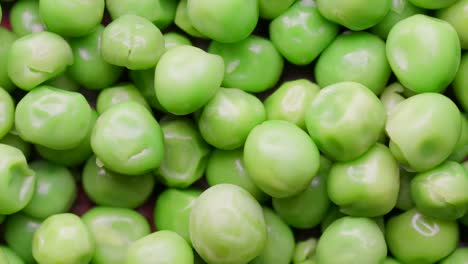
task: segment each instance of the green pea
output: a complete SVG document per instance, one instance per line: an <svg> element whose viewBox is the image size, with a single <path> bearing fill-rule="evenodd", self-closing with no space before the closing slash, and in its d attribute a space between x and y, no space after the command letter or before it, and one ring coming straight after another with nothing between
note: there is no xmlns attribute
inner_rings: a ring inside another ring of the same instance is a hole
<svg viewBox="0 0 468 264"><path fill-rule="evenodd" d="M20 137L26 141L57 150L63 150L76 147L85 139L90 127L92 124L92 111L90 106L83 95L77 92L72 92L66 91L49 86L43 85L27 93L17 104L15 116L15 124Z"/></svg>
<svg viewBox="0 0 468 264"><path fill-rule="evenodd" d="M306 240L301 241L297 242L293 258L293 263L296 264L311 264L306 261L310 261L314 260L316 247L318 242L317 239L312 237ZM314 263L316 262L311 262Z"/></svg>
<svg viewBox="0 0 468 264"><path fill-rule="evenodd" d="M16 88L8 74L8 54L11 47L17 38L15 34L0 26L0 59L4 62L0 64L0 86L4 89L9 92L13 91Z"/></svg>
<svg viewBox="0 0 468 264"><path fill-rule="evenodd" d="M327 19L331 21L342 25L354 31L358 31L370 28L383 20L389 11L391 6L391 0L380 0L369 2L370 1L354 0L350 1L346 0L317 0L316 4L321 14Z"/></svg>
<svg viewBox="0 0 468 264"><path fill-rule="evenodd" d="M125 259L127 254L127 250L132 243L145 236L150 234L150 226L144 217L139 213L129 209L105 207L95 207L82 215L82 220L88 229L96 243L96 247L92 259L92 263L98 264L117 263L125 263Z"/></svg>
<svg viewBox="0 0 468 264"><path fill-rule="evenodd" d="M443 95L435 93L426 93L413 96L398 104L390 115L386 124L386 131L390 139L390 149L397 160L411 169L415 171L426 171L440 164L452 153L455 148L461 132L461 115L456 105L448 98Z"/></svg>
<svg viewBox="0 0 468 264"><path fill-rule="evenodd" d="M24 90L30 90L42 83L63 73L68 66L73 64L73 56L72 51L68 43L59 35L49 32L44 31L27 35L16 40L9 49L7 62L8 66L8 75L15 85Z"/></svg>
<svg viewBox="0 0 468 264"><path fill-rule="evenodd" d="M147 19L153 23L160 29L164 29L170 25L174 19L178 0L145 0L141 1L127 0L106 0L106 6L112 18L115 19L127 14L132 14L137 15L143 17Z"/></svg>
<svg viewBox="0 0 468 264"><path fill-rule="evenodd" d="M105 8L105 1L103 0L84 1L76 0L39 0L39 9L40 17L46 26L48 30L64 36L75 37L83 36L93 31L100 23L103 17Z"/></svg>
<svg viewBox="0 0 468 264"><path fill-rule="evenodd" d="M415 209L413 209L392 217L388 221L386 227L386 234L387 244L391 253L398 260L404 263L435 263L447 256L456 248L459 236L457 222L442 220L423 215Z"/></svg>
<svg viewBox="0 0 468 264"><path fill-rule="evenodd" d="M414 5L422 8L429 9L440 9L448 7L454 4L458 0L408 0Z"/></svg>
<svg viewBox="0 0 468 264"><path fill-rule="evenodd" d="M273 87L280 79L283 68L283 59L270 40L252 35L245 39L234 43L224 43L213 41L208 48L208 52L219 55L223 58L225 65L224 79L222 84L224 87L239 88L248 92L252 92L256 93L265 91Z"/></svg>
<svg viewBox="0 0 468 264"><path fill-rule="evenodd" d="M267 120L284 120L295 124L304 130L306 128L305 119L306 112L313 100L320 90L319 86L306 79L298 79L296 80L284 82L281 86L270 95L267 98L264 102L267 118Z"/></svg>
<svg viewBox="0 0 468 264"><path fill-rule="evenodd" d="M42 158L61 165L69 167L74 167L80 165L86 161L93 153L90 142L93 129L95 125L98 115L96 111L92 109L91 120L91 124L88 129L86 136L76 147L69 149L62 150L58 150L39 145L36 145L35 147L37 151Z"/></svg>
<svg viewBox="0 0 468 264"><path fill-rule="evenodd" d="M90 231L87 228L83 221L78 216L68 213L63 214L56 214L46 219L39 227L34 234L32 245L32 252L35 259L38 263L60 263L75 264L88 263L92 258L95 248L95 242Z"/></svg>
<svg viewBox="0 0 468 264"><path fill-rule="evenodd" d="M207 162L205 174L207 183L211 186L224 183L237 185L246 190L260 202L265 202L269 197L252 181L247 172L243 158L244 156L242 149L230 150L224 150L214 149L211 153Z"/></svg>
<svg viewBox="0 0 468 264"><path fill-rule="evenodd" d="M75 92L77 92L80 88L79 84L69 77L68 73L66 72L65 72L45 82L44 84L68 91Z"/></svg>
<svg viewBox="0 0 468 264"><path fill-rule="evenodd" d="M232 150L243 146L247 137L252 129L261 123L266 119L265 109L262 103L257 97L242 90L234 88L221 88L211 100L204 106L198 121L198 127L203 138L211 145L219 149Z"/></svg>
<svg viewBox="0 0 468 264"><path fill-rule="evenodd" d="M259 12L258 1L244 0L228 0L216 1L214 2L210 0L188 0L187 4L188 16L195 28L204 35L215 41L226 43L232 43L240 41L248 37L254 30L257 24L259 17Z"/></svg>
<svg viewBox="0 0 468 264"><path fill-rule="evenodd" d="M22 152L26 159L28 160L31 154L31 148L30 144L19 137L16 131L11 130L8 134L7 134L1 139L0 140L0 144L2 144L9 145L18 149Z"/></svg>
<svg viewBox="0 0 468 264"><path fill-rule="evenodd" d="M443 9L437 11L436 15L437 17L446 21L450 23L455 29L457 31L462 49L468 49L468 33L466 32L468 28L467 26L468 22L468 0L459 0L461 1L456 1L452 4Z"/></svg>
<svg viewBox="0 0 468 264"><path fill-rule="evenodd" d="M155 87L156 95L164 109L173 114L180 115L184 115L192 113L198 110L208 102L218 91L224 76L224 63L222 57L208 53L198 48L190 46L182 46L172 48L165 52L161 58L155 70Z"/></svg>
<svg viewBox="0 0 468 264"><path fill-rule="evenodd" d="M88 197L97 204L103 206L130 208L135 208L140 206L148 199L152 192L155 184L155 181L153 175L147 174L136 177L130 177L113 172L97 165L97 161L95 156L93 156L88 159L83 169L82 176L82 182L84 190Z"/></svg>
<svg viewBox="0 0 468 264"><path fill-rule="evenodd" d="M408 0L398 0L396 1L391 1L391 5L390 10L382 20L371 28L370 31L385 40L387 37L391 29L400 21L416 14L423 14L427 12L420 8L415 6Z"/></svg>
<svg viewBox="0 0 468 264"><path fill-rule="evenodd" d="M406 99L405 94L404 96L405 88L405 87L400 84L401 83L396 82L387 86L381 94L380 99L386 110L387 114L387 119L390 115L390 114L397 105Z"/></svg>
<svg viewBox="0 0 468 264"><path fill-rule="evenodd" d="M12 97L11 96L6 90L0 87L0 139L2 138L12 129L14 121L15 109L15 104Z"/></svg>
<svg viewBox="0 0 468 264"><path fill-rule="evenodd" d="M457 249L446 258L439 262L441 264L462 264L467 262L468 260L468 248L464 247L465 248L459 248Z"/></svg>
<svg viewBox="0 0 468 264"><path fill-rule="evenodd" d="M93 32L82 37L70 39L69 42L73 52L74 62L68 69L69 75L78 83L87 89L94 90L100 90L110 86L116 82L120 77L123 71L123 68L109 63L104 60L101 53L101 43L103 36L104 26L98 25Z"/></svg>
<svg viewBox="0 0 468 264"><path fill-rule="evenodd" d="M183 238L187 243L191 244L189 229L189 222L191 210L194 204L195 200L199 197L202 192L196 189L189 189L183 190L168 188L160 194L156 201L154 209L154 223L158 231L159 230L167 230L175 232Z"/></svg>
<svg viewBox="0 0 468 264"><path fill-rule="evenodd" d="M385 42L376 36L365 32L355 32L340 35L328 46L320 56L315 67L315 75L319 86L324 87L336 83L350 81L361 83L376 94L380 94L385 87L390 76L391 70L386 57Z"/></svg>
<svg viewBox="0 0 468 264"><path fill-rule="evenodd" d="M468 115L464 114L462 114L462 123L460 137L457 144L455 149L449 157L449 160L452 160L457 162L461 162L465 160L468 155Z"/></svg>
<svg viewBox="0 0 468 264"><path fill-rule="evenodd" d="M130 101L133 101L139 103L150 111L152 111L150 107L143 96L137 88L133 84L127 83L123 83L118 85L111 87L105 89L100 92L97 98L97 103L96 108L98 113L101 114L110 108L118 104Z"/></svg>
<svg viewBox="0 0 468 264"><path fill-rule="evenodd" d="M453 87L455 95L455 97L464 111L468 113L468 52L465 52L462 57L461 60L460 66L453 82Z"/></svg>
<svg viewBox="0 0 468 264"><path fill-rule="evenodd" d="M415 174L409 172L402 168L400 168L400 186L396 207L397 208L401 210L406 211L411 209L414 208L414 204L413 200L411 196L411 180L414 178Z"/></svg>
<svg viewBox="0 0 468 264"><path fill-rule="evenodd" d="M400 262L392 258L388 257L382 262L380 263L383 264L400 264Z"/></svg>
<svg viewBox="0 0 468 264"><path fill-rule="evenodd" d="M157 231L138 240L129 247L128 253L124 264L162 264L166 263L189 264L194 264L194 256L191 248L177 233L170 231Z"/></svg>
<svg viewBox="0 0 468 264"><path fill-rule="evenodd" d="M273 207L276 213L289 225L296 228L303 229L316 227L324 218L330 206L330 201L328 196L326 183L329 171L332 165L330 161L321 156L319 170L317 174L309 185L306 190L294 196L283 198L273 198Z"/></svg>
<svg viewBox="0 0 468 264"><path fill-rule="evenodd" d="M355 82L341 82L323 88L314 99L306 114L305 120L308 132L321 151L331 159L339 161L348 161L353 160L360 156L370 149L377 141L382 133L385 125L386 115L384 107L376 95L369 89L363 85Z"/></svg>
<svg viewBox="0 0 468 264"><path fill-rule="evenodd" d="M320 225L320 229L322 233L335 221L345 216L347 216L339 210L341 209L332 203L325 216L321 222Z"/></svg>
<svg viewBox="0 0 468 264"><path fill-rule="evenodd" d="M32 33L41 32L46 30L46 27L41 18L39 12L39 1L35 0L23 0L21 1L16 1L10 10L10 22L12 30L16 34L21 37Z"/></svg>
<svg viewBox="0 0 468 264"><path fill-rule="evenodd" d="M294 4L295 0L273 0L275 1L267 0L259 0L259 14L261 18L269 20L273 19L279 16L285 12L290 8L290 6Z"/></svg>
<svg viewBox="0 0 468 264"><path fill-rule="evenodd" d="M186 45L191 46L192 44L190 39L183 35L175 32L169 32L164 34L165 46L166 50L174 47Z"/></svg>
<svg viewBox="0 0 468 264"><path fill-rule="evenodd" d="M136 102L129 101L115 106L100 115L94 127L91 139L91 146L95 154L105 167L118 173L130 175L141 175L149 172L159 166L163 159L164 153L163 138L162 131L157 121L145 107Z"/></svg>
<svg viewBox="0 0 468 264"><path fill-rule="evenodd" d="M9 260L6 255L1 249L0 251L0 259L1 263L7 263L9 264Z"/></svg>
<svg viewBox="0 0 468 264"><path fill-rule="evenodd" d="M308 187L319 168L319 152L314 143L306 133L298 127L286 121L278 120L272 120L264 122L253 129L247 139L244 148L244 161L248 174L253 181L262 191L275 198L283 198L295 195L301 193Z"/></svg>
<svg viewBox="0 0 468 264"><path fill-rule="evenodd" d="M4 238L7 244L17 255L23 259L25 263L35 263L32 253L32 242L34 233L38 229L41 224L42 220L37 219L26 215L22 213L19 213L8 216L4 226L5 228Z"/></svg>
<svg viewBox="0 0 468 264"><path fill-rule="evenodd" d="M25 262L11 249L5 246L0 246L0 251L5 255L6 259L6 264L24 264ZM1 257L0 260L1 262ZM2 263L4 263L3 261Z"/></svg>
<svg viewBox="0 0 468 264"><path fill-rule="evenodd" d="M129 71L129 77L134 85L135 85L151 107L162 112L166 112L161 105L157 97L156 96L154 84L155 82L155 68L144 70L139 70Z"/></svg>
<svg viewBox="0 0 468 264"><path fill-rule="evenodd" d="M406 87L418 93L427 92L439 92L445 89L454 78L457 72L460 61L461 52L459 39L455 30L449 23L439 19L420 14L405 19L401 21L392 28L388 36L386 44L386 51L388 60L392 70L400 82ZM431 79L426 77L431 75Z"/></svg>
<svg viewBox="0 0 468 264"><path fill-rule="evenodd" d="M368 218L358 218L346 216L333 222L325 231L319 239L316 250L316 259L318 264L359 263L379 263L384 260L387 255L387 248L384 236L379 227L375 222Z"/></svg>
<svg viewBox="0 0 468 264"><path fill-rule="evenodd" d="M189 17L187 6L187 0L180 0L178 5L176 11L174 22L179 28L189 35L195 37L201 38L205 38L205 36L196 29L194 27Z"/></svg>
<svg viewBox="0 0 468 264"><path fill-rule="evenodd" d="M121 16L107 25L102 34L101 51L102 58L107 62L114 65L125 67L132 70L139 70L148 69L154 67L164 52L164 39L160 30L147 19L139 16L129 14Z"/></svg>
<svg viewBox="0 0 468 264"><path fill-rule="evenodd" d="M264 250L259 256L249 263L252 264L268 264L272 263L279 264L289 264L291 261L294 253L295 245L294 237L292 232L288 225L269 208L263 207L263 213L265 218L265 222L267 227L267 238Z"/></svg>
<svg viewBox="0 0 468 264"><path fill-rule="evenodd" d="M205 261L209 263L247 263L256 257L261 254L267 242L267 233L265 221L261 207L255 199L245 190L235 185L227 184L220 184L209 188L202 193L195 201L190 216L190 223L189 227L190 237L194 248Z"/></svg>
<svg viewBox="0 0 468 264"><path fill-rule="evenodd" d="M298 0L287 10L273 20L269 26L269 32L271 40L280 53L283 55L286 60L293 64L300 65L306 65L312 62L333 40L339 32L339 26L332 22L325 19L318 10L314 1L304 0ZM283 4L290 1L282 1Z"/></svg>

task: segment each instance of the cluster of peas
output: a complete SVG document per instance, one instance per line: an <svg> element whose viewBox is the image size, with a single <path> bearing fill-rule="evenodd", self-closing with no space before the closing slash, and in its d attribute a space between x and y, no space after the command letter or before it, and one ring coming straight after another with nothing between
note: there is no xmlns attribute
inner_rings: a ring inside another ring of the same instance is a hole
<svg viewBox="0 0 468 264"><path fill-rule="evenodd" d="M0 28L0 211L4 239L0 251L0 264L38 263L43 264L188 264L197 263L220 264L393 264L468 263L468 248L458 247L462 229L468 222L468 74L468 18L468 0L61 0L2 1L12 29ZM95 206L84 213L70 213L79 193L79 185ZM151 221L135 210L148 200L156 200ZM101 25L107 9L112 21ZM193 46L192 42L210 44L203 49ZM149 226L153 219L157 232ZM288 71L296 76L286 79Z"/></svg>

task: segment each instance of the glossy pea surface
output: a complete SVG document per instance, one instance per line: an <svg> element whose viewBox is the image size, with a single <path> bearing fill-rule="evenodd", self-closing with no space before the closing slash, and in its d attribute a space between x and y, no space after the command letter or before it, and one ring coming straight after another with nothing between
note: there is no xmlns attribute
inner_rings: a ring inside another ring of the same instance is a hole
<svg viewBox="0 0 468 264"><path fill-rule="evenodd" d="M461 48L464 49L468 49L468 35L467 31L468 27L468 1L465 0L455 1L452 5L438 11L437 10L436 16L441 19L445 20L451 24L457 32L460 40Z"/></svg>
<svg viewBox="0 0 468 264"><path fill-rule="evenodd" d="M39 11L39 1L33 0L27 0L23 1L18 1L11 7L10 12L10 20L12 31L19 36L24 36L32 33L39 32L46 30L46 27L40 16Z"/></svg>
<svg viewBox="0 0 468 264"><path fill-rule="evenodd" d="M15 110L15 105L13 99L9 93L4 89L0 87L0 139L4 137L11 129L13 126Z"/></svg>
<svg viewBox="0 0 468 264"><path fill-rule="evenodd" d="M35 231L38 229L42 222L41 220L28 216L23 213L19 213L8 216L4 224L5 229L4 238L8 246L13 250L27 263L34 263L34 259L32 253L32 242Z"/></svg>

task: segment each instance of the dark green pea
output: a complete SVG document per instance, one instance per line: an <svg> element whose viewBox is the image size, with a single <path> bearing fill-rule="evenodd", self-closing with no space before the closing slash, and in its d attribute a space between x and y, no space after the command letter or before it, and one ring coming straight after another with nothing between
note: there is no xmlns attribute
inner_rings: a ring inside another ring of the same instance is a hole
<svg viewBox="0 0 468 264"><path fill-rule="evenodd" d="M322 233L328 228L328 226L336 220L345 216L345 214L340 211L340 208L335 205L332 204L329 208L325 216L321 222L320 224L320 228Z"/></svg>
<svg viewBox="0 0 468 264"><path fill-rule="evenodd" d="M10 145L10 146L18 148L24 155L27 160L29 159L31 152L31 148L30 144L22 139L18 136L17 132L12 130L0 140L0 143L3 144Z"/></svg>
<svg viewBox="0 0 468 264"><path fill-rule="evenodd" d="M13 99L9 93L4 89L0 87L0 139L2 138L12 129L14 121L15 109L15 103Z"/></svg>
<svg viewBox="0 0 468 264"><path fill-rule="evenodd" d="M33 33L40 32L46 30L46 27L41 18L39 12L39 1L35 0L24 0L20 1L16 1L14 5L10 8L10 22L12 30L16 34L21 37Z"/></svg>
<svg viewBox="0 0 468 264"><path fill-rule="evenodd" d="M468 155L468 115L466 114L462 114L462 124L461 128L460 137L454 151L452 153L449 157L449 160L460 162L464 161Z"/></svg>
<svg viewBox="0 0 468 264"><path fill-rule="evenodd" d="M465 112L468 112L468 52L465 52L462 56L460 65L452 85L453 85L453 89L455 94L455 97L460 104L462 108Z"/></svg>
<svg viewBox="0 0 468 264"><path fill-rule="evenodd" d="M158 99L156 96L154 84L155 82L154 77L155 79L155 68L150 68L152 69L143 70L129 71L129 76L133 83L141 93L146 100L149 104L149 105L157 110L165 112Z"/></svg>
<svg viewBox="0 0 468 264"><path fill-rule="evenodd" d="M32 241L34 233L38 229L42 222L43 221L26 215L22 213L18 213L13 215L8 216L5 223L5 229L4 238L8 246L23 259L27 263L35 263L32 253Z"/></svg>
<svg viewBox="0 0 468 264"><path fill-rule="evenodd" d="M396 204L396 208L406 211L411 209L414 207L414 203L412 198L411 195L411 181L413 178L415 174L409 172L402 168L400 168L400 187L397 202Z"/></svg>
<svg viewBox="0 0 468 264"><path fill-rule="evenodd" d="M16 88L15 85L10 78L8 74L8 63L7 61L10 48L17 38L15 34L0 26L0 58L3 63L0 63L0 86L9 92L13 91Z"/></svg>
<svg viewBox="0 0 468 264"><path fill-rule="evenodd" d="M80 88L79 84L72 79L66 71L58 76L45 82L44 84L68 91L75 92L77 92Z"/></svg>
<svg viewBox="0 0 468 264"><path fill-rule="evenodd" d="M148 104L143 96L139 91L133 84L128 83L124 83L113 87L110 87L105 89L100 92L97 98L97 103L96 107L98 114L101 114L107 110L111 107L124 102L133 101L139 103L150 111L151 110Z"/></svg>

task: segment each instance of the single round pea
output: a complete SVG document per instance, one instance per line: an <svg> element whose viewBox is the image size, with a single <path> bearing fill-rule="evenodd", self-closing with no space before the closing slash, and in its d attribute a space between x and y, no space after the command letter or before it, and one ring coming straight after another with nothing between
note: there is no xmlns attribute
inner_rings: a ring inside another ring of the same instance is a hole
<svg viewBox="0 0 468 264"><path fill-rule="evenodd" d="M397 208L401 210L406 211L411 209L414 208L414 202L411 196L411 180L414 178L415 174L409 172L402 168L400 168L400 188L396 205L396 209Z"/></svg>
<svg viewBox="0 0 468 264"><path fill-rule="evenodd" d="M390 76L391 70L386 57L385 42L376 36L366 32L354 32L340 35L328 46L320 56L315 67L315 75L318 85L322 87L341 82L350 81L360 83L370 89L376 94L380 94L385 87Z"/></svg>
<svg viewBox="0 0 468 264"><path fill-rule="evenodd" d="M0 144L2 144L9 145L18 149L22 152L26 159L27 160L28 160L31 154L31 148L30 144L19 137L16 131L11 130L8 134L7 134L1 139L0 140Z"/></svg>
<svg viewBox="0 0 468 264"><path fill-rule="evenodd" d="M97 112L94 110L92 110L91 119L91 124L88 129L86 136L76 147L69 149L62 150L58 150L39 145L36 145L35 148L38 153L42 158L61 165L69 167L74 167L80 165L86 161L93 153L90 142L93 129L97 120L98 116Z"/></svg>
<svg viewBox="0 0 468 264"><path fill-rule="evenodd" d="M35 260L40 263L62 263L75 264L88 263L92 258L95 248L95 242L90 232L82 220L78 216L68 213L63 214L56 214L46 219L39 227L34 234L32 245L32 252Z"/></svg>
<svg viewBox="0 0 468 264"><path fill-rule="evenodd" d="M6 90L1 87L0 88L0 139L1 139L12 129L14 121L15 109L15 104L12 97L11 96Z"/></svg>
<svg viewBox="0 0 468 264"><path fill-rule="evenodd" d="M107 25L102 34L101 51L102 58L107 62L114 65L125 67L132 70L139 70L148 69L154 67L165 50L164 45L164 39L160 30L147 19L139 16L129 14L121 16Z"/></svg>
<svg viewBox="0 0 468 264"><path fill-rule="evenodd" d="M157 121L147 109L140 104L135 102L129 101L115 106L100 115L94 127L91 139L91 146L98 159L103 163L105 167L118 173L130 175L141 175L157 168L163 160L164 153L163 138L162 131Z"/></svg>
<svg viewBox="0 0 468 264"><path fill-rule="evenodd" d="M460 66L453 82L453 87L455 95L455 97L464 111L468 113L468 52L465 52L462 57L461 60Z"/></svg>
<svg viewBox="0 0 468 264"><path fill-rule="evenodd" d="M93 31L100 23L103 17L105 8L105 0L89 0L85 1L79 0L39 0L39 11L41 19L47 27L47 30L54 32L63 36L72 37L77 37L86 35Z"/></svg>
<svg viewBox="0 0 468 264"><path fill-rule="evenodd" d="M264 122L253 129L247 139L244 148L244 161L249 176L259 188L269 195L275 198L284 198L298 194L307 188L318 171L320 154L314 143L306 133L298 127L286 121L278 120L271 120Z"/></svg>
<svg viewBox="0 0 468 264"><path fill-rule="evenodd" d="M169 32L162 35L164 36L165 46L166 50L174 47L186 45L191 46L192 44L190 39L183 35L179 33L175 32Z"/></svg>
<svg viewBox="0 0 468 264"><path fill-rule="evenodd" d="M346 216L333 222L325 231L319 239L316 250L316 258L317 264L332 264L347 263L351 264L372 263L379 263L384 260L387 255L387 248L384 236L379 227L375 222L368 218L358 218Z"/></svg>
<svg viewBox="0 0 468 264"><path fill-rule="evenodd" d="M364 30L370 28L380 22L386 16L390 9L391 5L391 0L379 0L370 2L363 0L355 0L351 1L345 0L317 0L316 3L321 14L327 19L331 21L342 25L354 31Z"/></svg>
<svg viewBox="0 0 468 264"><path fill-rule="evenodd" d="M454 251L446 258L439 262L441 264L462 264L468 262L468 248L464 247L463 248L459 248Z"/></svg>
<svg viewBox="0 0 468 264"><path fill-rule="evenodd" d="M295 124L301 128L306 130L305 117L307 110L320 89L319 86L306 79L298 79L296 80L284 82L281 86L270 95L267 98L264 102L267 118L267 120L284 120Z"/></svg>
<svg viewBox="0 0 468 264"><path fill-rule="evenodd" d="M175 232L183 238L184 238L189 245L191 244L189 229L189 222L191 210L194 204L195 200L199 197L202 192L196 189L187 189L183 190L177 189L169 188L160 193L156 201L153 214L154 218L154 223L158 231L159 230L167 230Z"/></svg>
<svg viewBox="0 0 468 264"><path fill-rule="evenodd" d="M247 263L256 257L261 254L267 242L267 233L265 221L261 207L255 199L245 190L235 185L227 184L219 184L207 189L196 199L191 211L189 231L191 240L194 248L205 261L209 263Z"/></svg>
<svg viewBox="0 0 468 264"><path fill-rule="evenodd" d="M98 113L101 114L110 108L116 105L124 102L133 101L139 103L150 111L152 111L150 107L143 96L137 88L133 84L127 83L123 83L118 85L111 87L105 89L100 92L97 98L97 102L96 107Z"/></svg>
<svg viewBox="0 0 468 264"><path fill-rule="evenodd" d="M261 123L266 119L265 109L261 101L255 96L240 89L232 88L220 88L216 94L203 108L198 120L198 127L201 134L206 141L211 145L219 149L232 150L243 146L247 137L252 129Z"/></svg>
<svg viewBox="0 0 468 264"><path fill-rule="evenodd" d="M8 216L4 226L5 227L4 238L8 246L22 259L27 263L34 263L34 259L32 253L32 244L33 236L35 232L40 226L42 221L38 219L28 216L22 213L19 213Z"/></svg>
<svg viewBox="0 0 468 264"><path fill-rule="evenodd" d="M16 40L9 49L7 62L8 66L8 75L16 86L24 90L30 90L42 83L63 73L68 66L73 64L73 53L68 43L60 36L54 33L44 31L27 35Z"/></svg>
<svg viewBox="0 0 468 264"><path fill-rule="evenodd" d="M276 213L290 226L301 229L306 229L316 227L324 218L331 204L328 196L326 183L332 163L328 160L321 156L319 170L317 174L313 179L306 190L294 196L283 198L273 198L273 207Z"/></svg>
<svg viewBox="0 0 468 264"><path fill-rule="evenodd" d="M155 87L156 95L164 109L173 114L178 115L184 115L192 113L198 110L208 102L216 93L219 89L224 75L224 64L223 60L220 56L208 53L198 48L190 46L178 46L170 49L164 53L156 67L155 74Z"/></svg>
<svg viewBox="0 0 468 264"><path fill-rule="evenodd" d="M129 71L129 77L134 85L140 92L151 107L159 111L166 112L160 103L158 97L157 99L154 85L155 81L155 68L144 70L135 70Z"/></svg>
<svg viewBox="0 0 468 264"><path fill-rule="evenodd" d="M269 198L259 187L258 188L249 176L245 167L243 149L229 150L224 150L214 149L211 153L208 159L205 174L207 183L211 186L224 183L237 185L246 190L260 202L264 202Z"/></svg>
<svg viewBox="0 0 468 264"><path fill-rule="evenodd" d="M408 0L414 5L422 8L429 9L439 9L446 8L452 5L459 0Z"/></svg>
<svg viewBox="0 0 468 264"><path fill-rule="evenodd" d="M269 20L273 19L279 16L288 10L289 7L293 4L294 4L295 0L259 0L259 14L261 18Z"/></svg>
<svg viewBox="0 0 468 264"><path fill-rule="evenodd" d="M386 214L392 210L395 206L397 201L399 190L399 167L397 162L393 157L389 149L384 145L377 143L367 152L358 158L354 160L346 162L336 162L331 168L327 181L327 189L330 200L340 207L340 211L348 215L359 217L374 217Z"/></svg>
<svg viewBox="0 0 468 264"><path fill-rule="evenodd" d="M267 229L267 238L264 250L261 254L249 263L252 264L269 264L273 263L278 264L288 264L291 262L294 252L295 247L295 243L293 233L287 224L270 209L265 207L264 206L263 212Z"/></svg>
<svg viewBox="0 0 468 264"><path fill-rule="evenodd" d="M353 160L365 153L376 143L384 128L386 117L385 109L378 97L369 89L363 85L355 82L341 82L323 88L314 99L306 114L305 120L308 132L321 151L331 159L339 161L348 161Z"/></svg>
<svg viewBox="0 0 468 264"><path fill-rule="evenodd" d="M396 24L391 30L388 36L386 44L386 53L391 68L398 79L404 86L418 93L427 92L439 92L445 89L453 80L457 72L460 62L461 53L460 46L460 42L456 31L449 23L439 19L420 14L417 14L403 20Z"/></svg>
<svg viewBox="0 0 468 264"><path fill-rule="evenodd" d="M17 104L15 116L15 124L20 137L26 141L54 149L59 150L63 150L77 147L85 138L92 123L92 111L90 106L83 95L77 92L72 92L66 91L49 86L43 85L27 93Z"/></svg>
<svg viewBox="0 0 468 264"><path fill-rule="evenodd" d="M101 43L104 30L104 26L98 25L95 30L91 33L79 38L75 38L68 40L72 49L74 58L74 63L69 67L67 71L72 78L78 83L87 89L94 90L100 90L114 84L120 77L123 71L123 68L109 63L104 60L101 54Z"/></svg>
<svg viewBox="0 0 468 264"><path fill-rule="evenodd" d="M98 166L95 155L88 159L83 169L82 176L82 183L85 192L90 199L98 205L105 206L128 208L135 208L141 206L148 198L152 193L155 183L154 175L147 174L136 177L129 177L126 175L122 175Z"/></svg>
<svg viewBox="0 0 468 264"><path fill-rule="evenodd" d="M194 255L190 247L183 238L176 233L171 231L157 231L138 240L129 247L126 259L123 263L128 264L162 264L166 263L189 264L194 264Z"/></svg>
<svg viewBox="0 0 468 264"><path fill-rule="evenodd" d="M35 172L29 168L26 159L21 151L14 147L0 143L0 156L2 161L2 165L0 168L0 214L8 215L22 210L30 201L33 195L36 182Z"/></svg>
<svg viewBox="0 0 468 264"><path fill-rule="evenodd" d="M0 87L4 88L6 91L11 92L16 88L8 74L8 62L7 64L9 50L17 38L15 34L4 28L0 26L0 60L4 63L0 63Z"/></svg>
<svg viewBox="0 0 468 264"><path fill-rule="evenodd" d="M41 32L46 30L46 27L41 18L39 12L39 1L35 0L24 0L22 1L16 1L10 10L9 17L10 15L10 22L12 30L16 34L21 37L32 33Z"/></svg>
<svg viewBox="0 0 468 264"><path fill-rule="evenodd" d="M5 255L6 259L6 264L24 264L25 262L11 249L5 246L0 246L0 251ZM1 257L0 260L1 262ZM2 263L4 263L3 261Z"/></svg>
<svg viewBox="0 0 468 264"><path fill-rule="evenodd" d="M177 7L174 22L179 28L189 35L195 37L201 38L205 38L205 36L196 29L194 27L189 17L187 7L187 0L180 0Z"/></svg>
<svg viewBox="0 0 468 264"><path fill-rule="evenodd" d="M447 256L456 248L459 236L457 223L454 221L447 221L438 219L423 215L415 209L413 209L392 217L388 221L386 227L386 234L387 244L392 255L400 261L404 263L435 263Z"/></svg>
<svg viewBox="0 0 468 264"><path fill-rule="evenodd" d="M239 88L245 91L256 93L265 91L273 87L280 79L283 68L283 59L270 40L252 35L247 38L239 42L231 43L224 43L213 41L208 48L208 52L219 55L223 58L225 65L224 79L222 83L223 87Z"/></svg>
<svg viewBox="0 0 468 264"><path fill-rule="evenodd" d="M226 43L232 43L240 41L248 37L254 30L257 24L259 17L259 12L258 1L244 0L220 0L214 2L210 0L188 0L187 4L188 14L189 18L196 29L204 35L215 41Z"/></svg>
<svg viewBox="0 0 468 264"><path fill-rule="evenodd" d="M304 0L298 0L286 11L273 20L269 26L269 31L270 39L278 50L284 57L289 62L296 65L306 65L312 62L333 40L339 32L339 26L336 24L326 19L320 14L314 1Z"/></svg>
<svg viewBox="0 0 468 264"><path fill-rule="evenodd" d="M95 251L93 252L92 263L98 264L119 263L125 263L128 248L134 242L150 233L150 226L144 217L137 212L129 209L105 207L94 207L82 216L82 220L88 229L96 243Z"/></svg>
<svg viewBox="0 0 468 264"><path fill-rule="evenodd" d="M75 92L79 91L80 87L78 83L69 76L68 72L65 72L49 80L44 83L46 85L55 87L64 90L68 91Z"/></svg>
<svg viewBox="0 0 468 264"><path fill-rule="evenodd" d="M420 8L415 6L408 0L398 0L396 1L391 1L391 5L390 10L384 18L378 23L371 28L370 31L385 40L393 26L403 19L407 18L416 14L423 14L427 12Z"/></svg>
<svg viewBox="0 0 468 264"><path fill-rule="evenodd" d="M293 258L293 263L296 264L315 264L314 259L315 261L315 253L318 240L313 237L306 240L301 241L297 241Z"/></svg>
<svg viewBox="0 0 468 264"><path fill-rule="evenodd" d="M460 136L462 119L459 111L456 105L448 98L443 95L435 93L425 93L413 96L405 100L397 105L390 115L386 124L386 131L390 139L390 149L397 160L411 169L415 171L426 171L442 163L453 151Z"/></svg>

